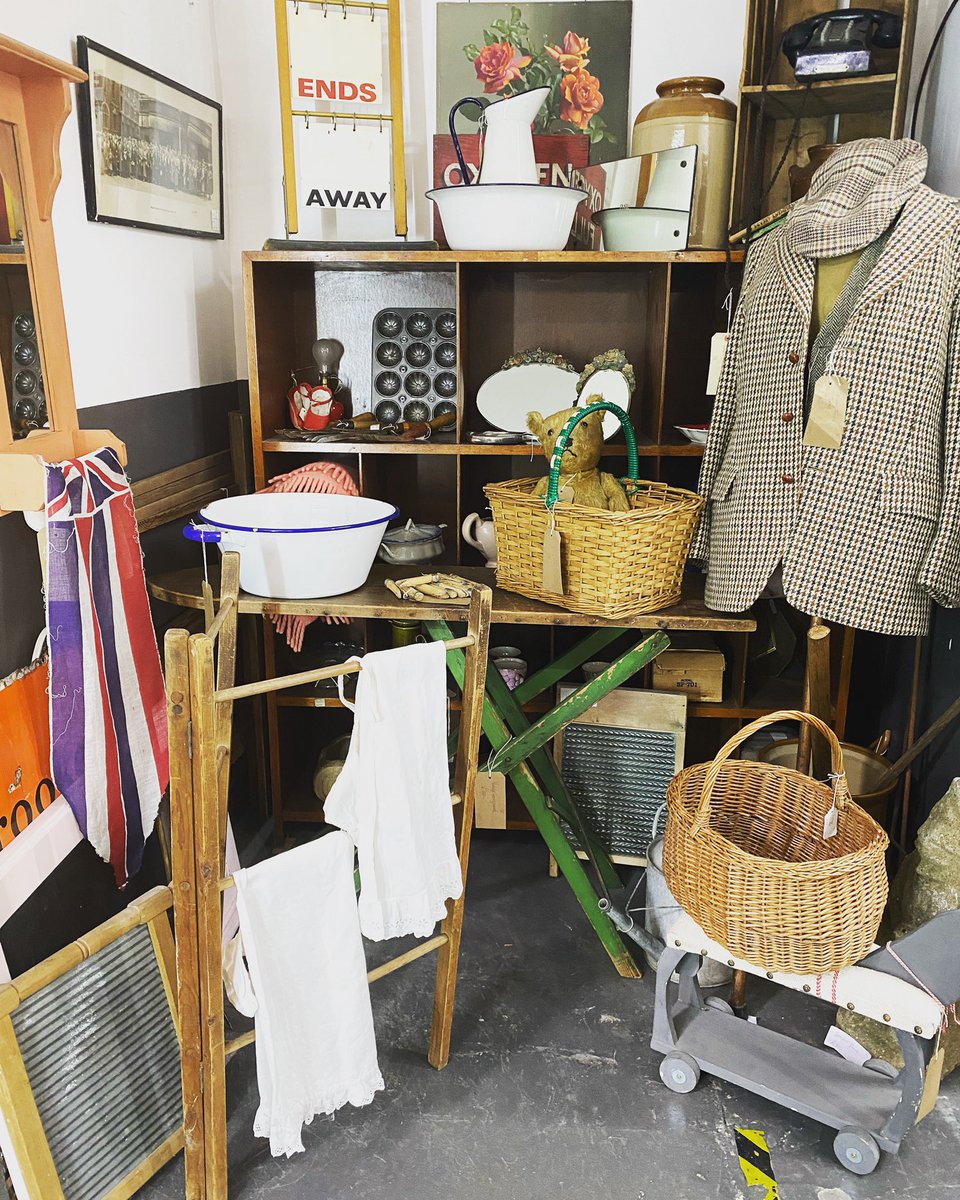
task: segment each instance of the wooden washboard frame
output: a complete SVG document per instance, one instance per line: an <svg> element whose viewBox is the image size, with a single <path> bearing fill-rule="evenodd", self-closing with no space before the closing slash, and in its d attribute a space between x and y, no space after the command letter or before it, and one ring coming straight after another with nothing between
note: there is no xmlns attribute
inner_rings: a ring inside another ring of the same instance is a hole
<svg viewBox="0 0 960 1200"><path fill-rule="evenodd" d="M161 988L169 1009L174 1041L178 1032L174 943L168 912L174 900L171 888L163 885L148 892L114 916L0 988L0 1106L30 1200L70 1200L70 1196L93 1194L80 1186L64 1188L31 1079L30 1054L16 1028L18 1017L48 989L64 983L73 971L83 969L97 954L110 957L124 939L149 937L160 977L149 982L154 994ZM111 1143L98 1154L98 1160L119 1154L127 1159L121 1178L113 1177L109 1190L93 1189L102 1200L128 1200L185 1144L182 1124L176 1125L138 1163L130 1147ZM148 1032L127 1029L127 1039L155 1040L159 1033L153 1025ZM135 964L126 974L126 982L147 986ZM40 1039L49 1054L52 1033L44 1033ZM164 1006L162 997L158 1008L155 995L150 1010L155 1016ZM71 1144L71 1159L76 1166L76 1143ZM117 1112L117 1100L103 1109ZM141 947L137 962L143 961L145 947ZM46 1023L48 1014L40 1013L40 1021ZM174 1086L174 1082L166 1077L165 1085ZM52 1092L49 1079L44 1092ZM71 1089L62 1090L65 1099Z"/></svg>
<svg viewBox="0 0 960 1200"><path fill-rule="evenodd" d="M221 939L222 893L234 885L232 877L225 877L225 847L233 701L359 671L354 662L234 687L239 581L239 555L223 555L219 608L206 632L191 635L184 629L171 629L164 638L171 760L172 855L183 1084L186 1200L228 1200L225 1064L228 1056L254 1041L255 1031L225 1042ZM459 859L466 879L473 824L475 788L487 662L492 591L486 587L476 587L466 610L467 635L446 642L447 650L467 650L462 712L451 799L456 808ZM438 934L367 973L371 983L436 949L438 957L428 1060L438 1070L448 1063L464 910L464 896L450 904ZM430 619L431 608L424 604L424 619Z"/></svg>

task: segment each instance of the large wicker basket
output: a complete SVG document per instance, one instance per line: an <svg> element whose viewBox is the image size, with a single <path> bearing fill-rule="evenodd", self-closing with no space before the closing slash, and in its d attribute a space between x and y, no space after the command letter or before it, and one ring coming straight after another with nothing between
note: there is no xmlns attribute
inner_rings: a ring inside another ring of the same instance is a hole
<svg viewBox="0 0 960 1200"><path fill-rule="evenodd" d="M683 572L703 500L695 493L661 483L638 481L638 458L635 434L625 411L610 403L590 404L570 420L557 441L551 461L547 497L532 494L540 479L527 478L486 485L485 492L491 506L497 539L497 584L503 589L575 611L612 618L657 611L679 602ZM632 509L628 512L613 512L558 502L559 467L572 429L591 412L603 409L617 414L625 433L628 450L628 477L622 480ZM562 594L543 587L543 550L545 533L554 520L561 537Z"/></svg>
<svg viewBox="0 0 960 1200"><path fill-rule="evenodd" d="M707 935L737 955L768 970L814 975L835 971L856 962L872 945L886 901L888 887L884 856L889 840L881 827L851 799L843 773L842 749L832 729L810 714L792 711L773 713L745 727L722 747L712 763L691 766L674 777L667 790L668 818L662 866L669 888L683 909L701 925ZM761 762L729 761L733 751L756 731L787 718L808 723L830 741L834 786L816 781L793 770ZM837 836L824 838L824 820L835 801L838 812Z"/></svg>

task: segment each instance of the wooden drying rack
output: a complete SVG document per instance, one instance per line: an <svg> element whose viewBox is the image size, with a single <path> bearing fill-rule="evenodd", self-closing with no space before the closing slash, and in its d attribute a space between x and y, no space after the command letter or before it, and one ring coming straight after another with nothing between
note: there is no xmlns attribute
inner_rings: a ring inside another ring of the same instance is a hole
<svg viewBox="0 0 960 1200"><path fill-rule="evenodd" d="M239 601L239 555L223 555L219 607L204 633L190 635L184 629L171 629L164 638L170 743L172 860L184 1109L186 1200L228 1200L225 1064L228 1056L255 1041L255 1031L225 1041L221 933L223 892L235 885L232 876L224 875L233 701L352 673L362 668L352 663L234 686ZM458 817L458 851L465 882L470 850L492 595L488 587L475 587L465 613L467 635L446 640L446 649L465 660L462 715L451 799ZM450 904L438 934L367 973L370 981L376 980L435 950L438 957L428 1061L439 1070L448 1062L464 908L464 896Z"/></svg>

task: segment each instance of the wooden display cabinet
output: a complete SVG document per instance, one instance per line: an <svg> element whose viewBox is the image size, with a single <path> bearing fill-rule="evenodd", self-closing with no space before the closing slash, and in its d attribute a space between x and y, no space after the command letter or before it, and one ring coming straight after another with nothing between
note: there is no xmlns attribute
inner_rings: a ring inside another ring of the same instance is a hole
<svg viewBox="0 0 960 1200"><path fill-rule="evenodd" d="M468 434L488 428L475 407L479 385L516 351L536 347L561 353L579 369L602 350L624 349L638 381L630 413L638 435L641 476L695 488L703 449L686 441L674 426L708 422L713 401L705 394L711 335L727 326L723 300L738 278L742 253L704 252L641 254L594 253L332 252L247 252L244 257L253 452L256 486L313 458L340 460L355 473L363 493L398 504L402 518L447 525L444 565L482 566L482 556L459 538L463 517L487 507L482 488L491 481L545 474L546 466L540 447L476 445ZM289 425L286 400L291 371L311 363L310 347L317 337L338 337L345 347L342 368L351 388L354 413L370 410L372 326L375 315L384 308L449 305L457 310L460 389L457 428L419 444L308 443L282 439L275 431ZM722 704L691 704L691 725L706 724L714 731L690 742L717 746L737 726L776 707L750 696L747 677L747 634L727 636L727 693ZM298 737L280 736L281 710L267 714L274 752L274 792L283 796L283 808L301 820L321 811L308 792L313 766L289 752L281 775L279 745L308 744L314 759L321 745L343 730L333 721L320 738L304 736L303 714L284 718L297 723ZM520 646L534 670L583 635L575 629L510 625L494 626L490 643ZM338 709L337 696L294 694L279 699L281 707ZM626 445L620 433L606 445L603 469L624 473ZM275 660L276 639L268 636L268 670ZM527 823L512 806L509 825ZM332 625L324 636L339 638L343 628ZM388 635L373 622L370 639ZM801 698L796 687L786 699L795 706Z"/></svg>
<svg viewBox="0 0 960 1200"><path fill-rule="evenodd" d="M780 47L786 30L807 18L840 8L836 0L748 0L731 206L731 228L737 229L789 203L789 166L806 163L809 146L837 141L846 142L865 137L901 137L903 132L918 0L879 0L868 7L903 14L903 34L899 51L874 51L879 74L807 83L798 82ZM797 135L769 195L756 212L761 191L766 188L790 138L798 113L802 113Z"/></svg>
<svg viewBox="0 0 960 1200"><path fill-rule="evenodd" d="M0 34L0 175L2 216L0 220L0 515L13 510L36 511L44 506L44 475L39 456L55 461L73 457L109 443L125 462L124 445L106 431L80 431L78 425L52 222L53 200L61 177L59 145L62 127L71 109L70 85L87 77L77 68ZM46 413L39 404L41 375Z"/></svg>

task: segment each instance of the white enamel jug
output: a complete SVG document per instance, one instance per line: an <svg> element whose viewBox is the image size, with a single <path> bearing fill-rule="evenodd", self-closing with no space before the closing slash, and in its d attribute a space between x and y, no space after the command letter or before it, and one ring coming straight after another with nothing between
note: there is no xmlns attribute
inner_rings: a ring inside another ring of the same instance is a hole
<svg viewBox="0 0 960 1200"><path fill-rule="evenodd" d="M455 127L455 114L466 104L476 105L482 110L480 119L482 134L480 172L477 182L481 184L506 183L535 184L539 182L533 144L532 123L549 94L549 88L538 88L485 105L481 100L471 97L461 99L450 109L449 124L463 182L470 185L470 175L461 150Z"/></svg>

